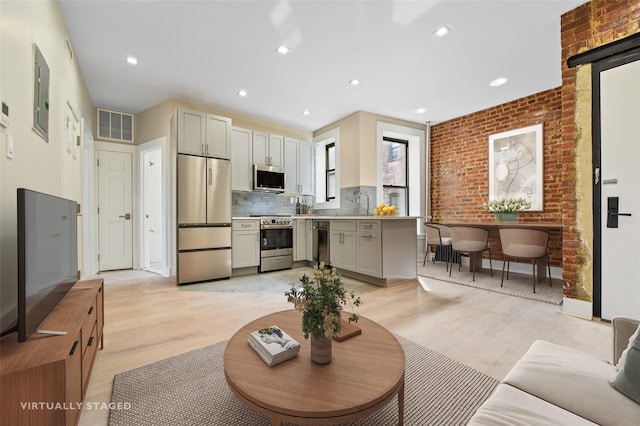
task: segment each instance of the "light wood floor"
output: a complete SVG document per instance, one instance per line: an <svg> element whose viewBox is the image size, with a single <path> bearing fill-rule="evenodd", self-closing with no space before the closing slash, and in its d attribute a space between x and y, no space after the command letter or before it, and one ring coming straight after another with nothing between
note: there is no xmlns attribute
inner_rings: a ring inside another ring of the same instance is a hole
<svg viewBox="0 0 640 426"><path fill-rule="evenodd" d="M583 350L610 361L612 344L611 325L604 322L579 319L558 312L558 306L424 278L383 289L347 279L347 284L355 289L364 302L357 311L394 332L498 379L502 378L535 340L542 339ZM100 274L105 280L105 312L104 349L98 351L86 397L87 402L109 403L114 375L159 360L228 339L243 325L253 319L272 312L291 308L282 293L307 269L299 269L242 277L210 283L178 287L169 279L141 271L120 271ZM108 409L83 410L80 420L80 426L107 425Z"/></svg>

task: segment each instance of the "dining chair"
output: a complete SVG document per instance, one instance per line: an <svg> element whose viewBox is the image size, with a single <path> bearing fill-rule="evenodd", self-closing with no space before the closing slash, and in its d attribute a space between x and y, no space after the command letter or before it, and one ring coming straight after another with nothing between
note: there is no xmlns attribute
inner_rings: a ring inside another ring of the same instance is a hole
<svg viewBox="0 0 640 426"><path fill-rule="evenodd" d="M544 230L518 227L510 227L508 228L500 228L499 231L503 254L503 269L501 283L501 287L503 286L505 271L505 263L507 272L507 281L509 278L509 265L511 259L518 259L531 260L533 264L533 291L535 294L536 283L537 279L536 274L536 267L541 259L546 259L548 269L549 285L552 286L548 250L549 232Z"/></svg>
<svg viewBox="0 0 640 426"><path fill-rule="evenodd" d="M448 272L449 266L449 261L451 254L451 244L450 231L448 226L430 222L425 223L426 235L426 249L423 263L423 267L426 263L426 259L431 247L442 247L444 251L445 257L446 269ZM436 257L434 257L434 264L436 260Z"/></svg>
<svg viewBox="0 0 640 426"><path fill-rule="evenodd" d="M489 251L489 258L491 274L493 278L493 272L491 258L491 254L489 242L489 231L484 228L472 226L454 226L450 228L452 249L452 258L455 252L469 256L470 262L470 269L473 273L472 281L475 281L476 265L481 262L483 251ZM459 271L461 268L461 258L459 264ZM452 267L449 271L449 276L451 276ZM480 259L476 258L480 255Z"/></svg>

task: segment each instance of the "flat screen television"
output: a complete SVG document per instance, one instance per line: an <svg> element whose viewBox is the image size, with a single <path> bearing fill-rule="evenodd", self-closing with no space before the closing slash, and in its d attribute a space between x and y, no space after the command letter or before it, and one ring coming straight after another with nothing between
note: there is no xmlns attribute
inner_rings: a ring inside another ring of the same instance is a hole
<svg viewBox="0 0 640 426"><path fill-rule="evenodd" d="M76 282L78 278L77 241L77 202L22 188L18 188L17 193L18 257L18 318L17 323L18 341L22 342L27 340Z"/></svg>

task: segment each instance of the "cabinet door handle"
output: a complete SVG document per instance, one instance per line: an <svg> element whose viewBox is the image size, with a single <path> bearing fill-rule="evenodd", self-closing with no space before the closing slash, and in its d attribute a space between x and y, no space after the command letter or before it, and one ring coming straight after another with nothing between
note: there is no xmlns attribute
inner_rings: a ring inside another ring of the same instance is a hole
<svg viewBox="0 0 640 426"><path fill-rule="evenodd" d="M88 341L88 345L86 346L91 347L92 345L94 340L94 336L91 336L89 340Z"/></svg>
<svg viewBox="0 0 640 426"><path fill-rule="evenodd" d="M205 145L203 144L201 144L201 153L204 154L205 154Z"/></svg>
<svg viewBox="0 0 640 426"><path fill-rule="evenodd" d="M77 339L73 344L71 349L69 355L74 355L75 352L79 343L79 342Z"/></svg>
<svg viewBox="0 0 640 426"><path fill-rule="evenodd" d="M89 315L93 312L94 307L92 306L91 306L88 312L88 316Z"/></svg>

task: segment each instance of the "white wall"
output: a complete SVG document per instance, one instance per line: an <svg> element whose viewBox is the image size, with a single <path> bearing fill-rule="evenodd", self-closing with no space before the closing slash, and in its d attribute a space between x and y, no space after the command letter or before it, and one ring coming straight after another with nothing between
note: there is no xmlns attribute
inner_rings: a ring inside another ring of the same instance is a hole
<svg viewBox="0 0 640 426"><path fill-rule="evenodd" d="M65 107L69 102L84 119L88 129L93 129L93 109L83 77L76 61L71 61L66 52L66 28L57 2L49 0L33 1L0 0L0 97L10 108L10 124L8 128L0 128L0 316L0 326L4 328L15 319L17 268L16 245L16 189L21 187L60 196L63 190L63 179L62 164L65 133ZM33 101L34 97L33 68L33 44L38 46L50 69L49 142L45 141L33 131ZM9 160L6 155L7 135L14 139L14 158Z"/></svg>

